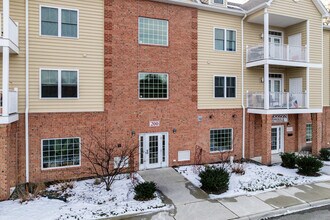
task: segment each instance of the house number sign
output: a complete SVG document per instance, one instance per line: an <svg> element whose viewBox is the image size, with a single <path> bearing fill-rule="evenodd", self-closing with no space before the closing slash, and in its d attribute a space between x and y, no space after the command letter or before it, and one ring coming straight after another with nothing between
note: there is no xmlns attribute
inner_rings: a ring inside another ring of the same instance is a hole
<svg viewBox="0 0 330 220"><path fill-rule="evenodd" d="M273 115L272 122L275 123L284 123L288 122L288 115Z"/></svg>
<svg viewBox="0 0 330 220"><path fill-rule="evenodd" d="M149 127L159 127L160 125L160 121L150 121L149 123Z"/></svg>

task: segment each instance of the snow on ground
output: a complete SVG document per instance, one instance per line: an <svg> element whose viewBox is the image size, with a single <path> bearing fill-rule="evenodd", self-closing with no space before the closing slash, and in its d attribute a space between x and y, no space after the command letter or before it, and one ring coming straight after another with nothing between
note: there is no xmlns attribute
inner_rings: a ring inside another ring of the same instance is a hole
<svg viewBox="0 0 330 220"><path fill-rule="evenodd" d="M104 184L96 185L94 183L94 179L75 182L72 189L68 189L64 192L73 195L65 202L55 199L49 199L45 197L41 197L32 201L21 204L18 200L14 201L8 201L0 202L0 206L1 220L34 220L36 219L41 220L45 219L49 220L72 219L92 219L103 218L127 214L135 214L143 212L164 210L169 208L169 206L165 205L158 196L153 199L154 200L143 202L137 201L133 199L135 194L133 184L130 178L126 175L122 175L123 179L117 180L113 184L110 191L106 191ZM53 190L60 187L60 184L51 186L48 190ZM144 180L137 174L135 175L139 182Z"/></svg>
<svg viewBox="0 0 330 220"><path fill-rule="evenodd" d="M216 195L210 194L210 198L214 199L221 198L225 198L244 195L253 195L272 190L288 186L307 184L315 182L326 181L330 180L330 176L326 175L322 175L318 177L310 177L302 176L297 174L297 169L287 169L278 165L271 166L271 167L259 165L251 163L244 163L243 166L245 171L245 175L240 175L231 173L229 187L228 191L220 195ZM197 187L201 187L200 179L198 175L199 171L205 168L202 166L184 166L176 168L179 173L180 173ZM231 169L229 165L224 165L229 172ZM220 164L214 164L214 166L220 166Z"/></svg>

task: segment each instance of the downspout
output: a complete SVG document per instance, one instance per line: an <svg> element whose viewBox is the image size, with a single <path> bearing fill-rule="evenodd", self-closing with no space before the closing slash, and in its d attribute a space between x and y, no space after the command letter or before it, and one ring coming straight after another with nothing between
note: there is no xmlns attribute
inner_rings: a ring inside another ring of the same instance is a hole
<svg viewBox="0 0 330 220"><path fill-rule="evenodd" d="M25 99L25 139L26 159L26 183L29 183L29 11L28 13L29 5L29 0L26 0L26 5L25 11L26 15L25 19L26 27L25 25L26 30L26 34L25 38L26 44L26 72Z"/></svg>
<svg viewBox="0 0 330 220"><path fill-rule="evenodd" d="M245 156L245 135L246 127L245 129L246 123L246 117L244 97L245 96L244 89L244 21L247 16L247 14L245 14L243 18L241 20L241 33L242 31L241 38L241 70L242 80L241 84L242 99L241 97L242 103L242 109L243 113L242 116L243 120L242 124L242 157L244 160Z"/></svg>

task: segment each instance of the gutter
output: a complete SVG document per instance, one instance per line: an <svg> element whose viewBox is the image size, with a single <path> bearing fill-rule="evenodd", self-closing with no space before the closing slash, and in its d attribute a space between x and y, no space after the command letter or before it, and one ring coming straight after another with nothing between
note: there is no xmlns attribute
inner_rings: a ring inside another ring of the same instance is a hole
<svg viewBox="0 0 330 220"><path fill-rule="evenodd" d="M26 99L25 106L25 140L26 160L26 183L29 183L29 11L28 13L29 5L29 0L26 0L25 7L25 11L26 15L25 19L26 23L26 34L25 38L26 42L26 76L25 101Z"/></svg>
<svg viewBox="0 0 330 220"><path fill-rule="evenodd" d="M242 30L241 37L241 68L242 82L241 88L242 96L241 100L242 100L242 121L242 157L244 160L245 156L245 135L246 127L245 129L246 123L246 112L245 110L246 108L244 104L244 95L245 97L244 88L244 20L246 19L247 15L245 15L241 20L241 32Z"/></svg>

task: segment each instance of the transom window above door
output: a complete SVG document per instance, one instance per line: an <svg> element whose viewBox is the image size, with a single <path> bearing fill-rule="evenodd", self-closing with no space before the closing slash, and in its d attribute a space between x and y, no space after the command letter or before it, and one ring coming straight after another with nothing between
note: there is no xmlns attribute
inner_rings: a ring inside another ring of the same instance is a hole
<svg viewBox="0 0 330 220"><path fill-rule="evenodd" d="M41 78L41 83L40 87L41 91L41 95L40 93L41 98L78 98L78 71L76 70L41 70L40 76Z"/></svg>
<svg viewBox="0 0 330 220"><path fill-rule="evenodd" d="M61 9L61 8L41 6L40 25L40 34L44 36L52 36L63 37L78 38L78 10L68 9Z"/></svg>
<svg viewBox="0 0 330 220"><path fill-rule="evenodd" d="M236 31L234 30L230 30L218 28L214 28L214 49L220 51L232 51L232 52L236 51Z"/></svg>

